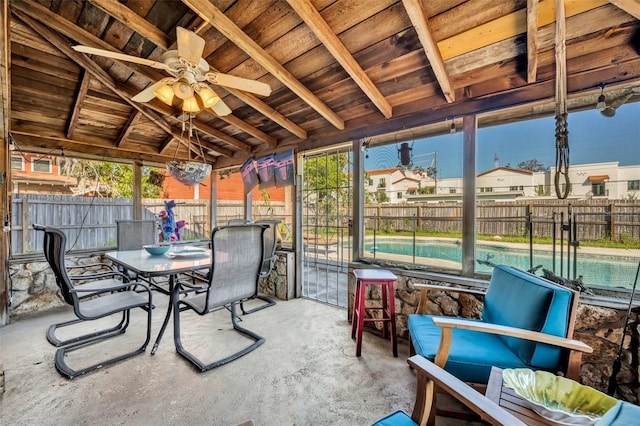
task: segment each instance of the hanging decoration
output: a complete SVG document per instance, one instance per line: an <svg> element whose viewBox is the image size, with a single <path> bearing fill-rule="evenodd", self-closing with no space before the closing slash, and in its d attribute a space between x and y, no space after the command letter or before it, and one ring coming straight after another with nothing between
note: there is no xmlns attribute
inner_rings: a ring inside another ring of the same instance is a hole
<svg viewBox="0 0 640 426"><path fill-rule="evenodd" d="M244 186L245 195L249 193L259 182L258 176L253 157L251 157L241 166L240 171Z"/></svg>
<svg viewBox="0 0 640 426"><path fill-rule="evenodd" d="M170 175L179 182L190 186L197 185L209 176L212 169L211 165L203 162L191 161L191 139L195 133L196 143L199 150L199 155L204 162L205 156L198 137L198 133L193 131L195 128L192 122L192 115L183 114L182 131L178 145L174 154L174 159L166 164L167 169ZM188 160L176 160L176 156L183 142L185 131L187 131L187 146Z"/></svg>
<svg viewBox="0 0 640 426"><path fill-rule="evenodd" d="M556 72L555 93L556 101L555 122L556 154L554 183L555 185L555 191L558 199L566 199L570 193L569 162L568 116L566 100L567 94L566 55L565 30L565 17L563 0L556 0L556 38L555 42L556 58ZM564 180L564 186L562 186L561 180Z"/></svg>

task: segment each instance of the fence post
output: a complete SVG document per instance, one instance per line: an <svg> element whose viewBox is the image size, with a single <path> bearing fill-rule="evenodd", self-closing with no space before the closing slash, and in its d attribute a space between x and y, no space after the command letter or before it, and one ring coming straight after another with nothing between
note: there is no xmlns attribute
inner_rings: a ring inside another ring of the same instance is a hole
<svg viewBox="0 0 640 426"><path fill-rule="evenodd" d="M616 225L614 216L615 210L615 206L612 202L608 206L608 219L609 217L608 223L610 239L611 242L616 241L617 237L616 236L616 229L615 231Z"/></svg>
<svg viewBox="0 0 640 426"><path fill-rule="evenodd" d="M421 230L421 223L422 207L419 203L416 207L416 217L417 215L416 224L416 230Z"/></svg>
<svg viewBox="0 0 640 426"><path fill-rule="evenodd" d="M29 206L28 197L24 197L22 200L22 254L27 253L29 248Z"/></svg>

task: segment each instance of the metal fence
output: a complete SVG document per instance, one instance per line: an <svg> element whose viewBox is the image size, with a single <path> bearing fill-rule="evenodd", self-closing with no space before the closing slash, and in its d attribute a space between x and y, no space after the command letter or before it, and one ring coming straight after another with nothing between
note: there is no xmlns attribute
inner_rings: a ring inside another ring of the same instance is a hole
<svg viewBox="0 0 640 426"><path fill-rule="evenodd" d="M534 237L552 237L554 223L559 221L561 215L570 207L577 222L578 234L582 240L599 240L608 239L615 241L629 239L640 240L640 200L591 200L568 202L561 200L555 200L516 202L478 202L476 218L477 233L482 235L501 236L528 236L531 222ZM380 232L428 232L445 233L462 231L462 203L452 202L445 202L436 204L405 204L399 205L389 204L367 205L365 209L365 229Z"/></svg>
<svg viewBox="0 0 640 426"><path fill-rule="evenodd" d="M35 194L15 194L12 199L11 238L11 255L17 255L41 252L43 235L34 231L31 225L35 223L61 228L67 236L69 248L74 250L116 248L116 220L133 220L133 204L131 199L117 198L83 197ZM210 202L206 200L176 200L176 206L172 209L177 220L186 220L186 226L181 231L181 239L186 240L210 238ZM225 225L230 219L244 217L244 207L242 202L226 201L218 201L216 226ZM268 208L261 208L258 202L257 208L260 215L253 218L256 220L270 218L285 220L283 203L270 203ZM165 209L164 200L154 199L143 199L143 219L156 219L159 212Z"/></svg>

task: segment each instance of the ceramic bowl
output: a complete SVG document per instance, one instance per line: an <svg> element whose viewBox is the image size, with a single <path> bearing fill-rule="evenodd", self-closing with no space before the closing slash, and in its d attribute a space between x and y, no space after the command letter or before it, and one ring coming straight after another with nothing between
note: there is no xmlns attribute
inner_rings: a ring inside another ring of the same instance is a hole
<svg viewBox="0 0 640 426"><path fill-rule="evenodd" d="M154 244L149 244L151 245L144 245L143 247L149 254L154 255L163 255L167 252L168 252L171 247L171 245Z"/></svg>
<svg viewBox="0 0 640 426"><path fill-rule="evenodd" d="M578 382L543 371L535 371L528 369L504 369L503 375L505 385L513 389L530 407L534 411L543 417L559 424L568 425L594 425L607 411L615 406L617 400L593 388L582 385Z"/></svg>

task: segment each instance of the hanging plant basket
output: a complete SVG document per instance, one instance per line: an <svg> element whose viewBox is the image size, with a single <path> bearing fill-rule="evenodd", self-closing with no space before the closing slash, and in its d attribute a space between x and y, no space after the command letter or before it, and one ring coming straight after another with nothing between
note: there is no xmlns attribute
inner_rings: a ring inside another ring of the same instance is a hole
<svg viewBox="0 0 640 426"><path fill-rule="evenodd" d="M201 163L199 162L177 161L169 161L166 165L169 174L175 179L181 183L192 186L200 183L210 175L212 168L210 164Z"/></svg>

